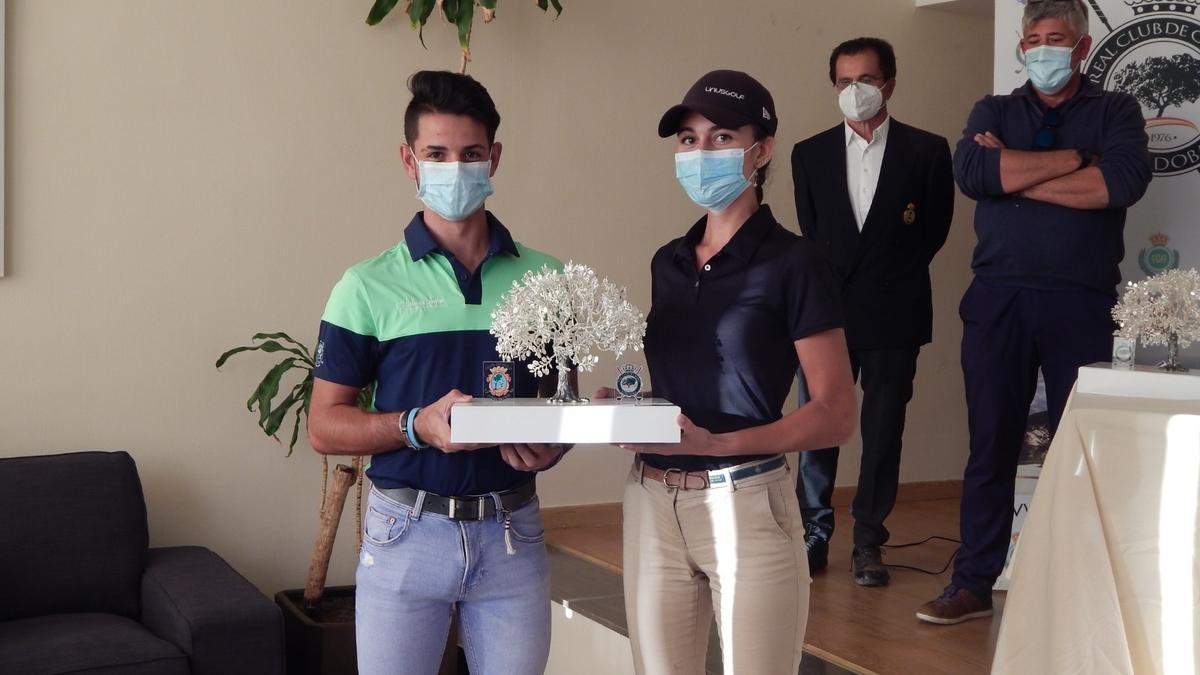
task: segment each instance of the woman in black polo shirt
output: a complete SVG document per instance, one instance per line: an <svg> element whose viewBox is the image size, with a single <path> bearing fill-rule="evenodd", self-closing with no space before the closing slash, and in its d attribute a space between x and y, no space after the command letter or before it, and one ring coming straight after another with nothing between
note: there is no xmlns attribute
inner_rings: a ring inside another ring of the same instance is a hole
<svg viewBox="0 0 1200 675"><path fill-rule="evenodd" d="M652 306L648 316L645 350L655 396L669 399L681 407L682 442L678 445L626 446L638 452L624 498L624 572L626 609L638 673L703 672L711 618L717 615L726 672L794 675L798 670L807 615L809 582L801 516L782 453L838 445L853 432L856 403L835 285L829 268L810 243L784 229L761 201L761 185L775 147L776 114L770 92L744 72L716 71L703 76L659 122L660 137L677 136L676 174L688 197L707 211L684 236L660 248L652 260ZM810 401L785 416L781 413L798 367L803 373Z"/></svg>

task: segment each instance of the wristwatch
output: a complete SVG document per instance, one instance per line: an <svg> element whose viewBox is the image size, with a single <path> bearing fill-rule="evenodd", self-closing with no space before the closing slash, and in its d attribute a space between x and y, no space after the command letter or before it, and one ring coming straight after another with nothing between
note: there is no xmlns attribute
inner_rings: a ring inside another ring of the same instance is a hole
<svg viewBox="0 0 1200 675"><path fill-rule="evenodd" d="M1080 163L1078 169L1083 169L1089 166L1092 162L1094 158L1094 154L1090 150L1084 149L1078 149L1077 153L1080 159Z"/></svg>

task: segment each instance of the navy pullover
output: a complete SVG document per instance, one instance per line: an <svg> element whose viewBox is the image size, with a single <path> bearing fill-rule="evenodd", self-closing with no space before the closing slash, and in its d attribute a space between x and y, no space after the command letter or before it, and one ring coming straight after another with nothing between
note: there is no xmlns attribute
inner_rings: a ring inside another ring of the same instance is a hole
<svg viewBox="0 0 1200 675"><path fill-rule="evenodd" d="M1078 93L1059 107L1063 123L1052 130L1056 140L1050 150L1074 149L1088 150L1100 156L1099 167L1109 192L1109 208L1097 210L1074 209L1003 193L1000 176L1000 151L979 146L973 136L991 130L1010 150L1034 150L1034 136L1042 127L1046 109L1029 83L1006 96L986 96L974 106L954 157L955 179L963 193L978 202L975 214L976 246L971 267L976 275L1002 284L1043 289L1093 289L1114 297L1120 280L1119 264L1124 256L1123 232L1127 208L1143 196L1151 178L1151 164L1144 118L1136 99L1126 93L1108 92L1085 78Z"/></svg>

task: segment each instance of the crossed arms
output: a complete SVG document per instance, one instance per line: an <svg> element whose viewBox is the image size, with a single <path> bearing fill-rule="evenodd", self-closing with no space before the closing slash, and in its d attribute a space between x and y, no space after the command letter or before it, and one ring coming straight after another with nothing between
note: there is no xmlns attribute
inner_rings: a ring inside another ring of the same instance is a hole
<svg viewBox="0 0 1200 675"><path fill-rule="evenodd" d="M1105 133L1101 148L1077 148L1048 151L1022 151L1007 147L999 130L998 97L987 97L975 105L955 155L955 176L963 193L974 199L1014 195L1075 209L1090 210L1129 207L1144 194L1151 175L1144 120L1135 100L1123 97L1115 100L1104 121ZM1086 166L1080 166L1082 150L1091 150L1096 153Z"/></svg>

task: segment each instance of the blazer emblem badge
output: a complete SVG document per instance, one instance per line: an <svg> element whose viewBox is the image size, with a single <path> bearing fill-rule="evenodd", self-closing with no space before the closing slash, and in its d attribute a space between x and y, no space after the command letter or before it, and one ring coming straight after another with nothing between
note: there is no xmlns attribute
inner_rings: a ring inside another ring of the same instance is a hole
<svg viewBox="0 0 1200 675"><path fill-rule="evenodd" d="M902 214L902 218L905 225L913 225L916 219L915 203L908 203L906 209Z"/></svg>

